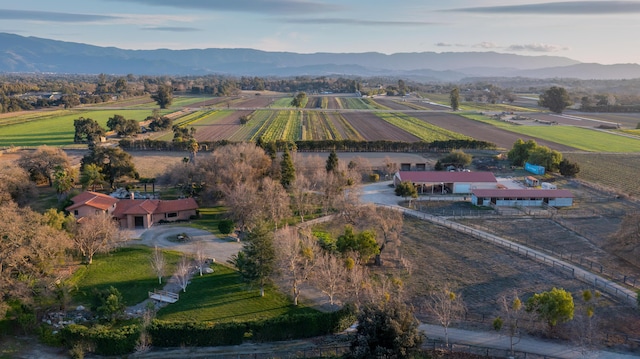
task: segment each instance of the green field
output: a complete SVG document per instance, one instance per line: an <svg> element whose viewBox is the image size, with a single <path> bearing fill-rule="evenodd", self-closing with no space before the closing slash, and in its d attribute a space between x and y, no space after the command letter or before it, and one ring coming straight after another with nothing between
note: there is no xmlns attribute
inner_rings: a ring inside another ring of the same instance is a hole
<svg viewBox="0 0 640 359"><path fill-rule="evenodd" d="M473 114L461 114L465 117L475 120L484 122L508 131L539 138L562 144L586 151L595 152L640 152L640 140L600 131L569 126L531 126L515 125L501 121L494 120L486 116Z"/></svg>
<svg viewBox="0 0 640 359"><path fill-rule="evenodd" d="M33 117L33 113L13 118L13 124L2 125L0 121L0 147L9 146L37 146L41 145L62 146L73 144L73 139L75 131L73 121L81 117L90 118L97 121L105 130L108 118L112 117L116 114L121 115L128 119L133 119L140 121L151 115L151 111L147 110L135 110L120 109L116 110L78 110L56 111L52 114L47 112L43 113L41 117Z"/></svg>
<svg viewBox="0 0 640 359"><path fill-rule="evenodd" d="M113 286L121 292L125 305L134 305L148 298L148 292L154 289L159 289L165 285L160 285L150 266L149 262L153 249L142 246L135 247L123 247L108 254L96 255L92 264L79 268L67 282L77 290L73 293L74 299L79 303L86 305L91 303L94 289L102 290ZM165 258L168 264L166 270L167 275L173 273L181 254L171 251L164 251ZM162 282L166 283L167 277Z"/></svg>
<svg viewBox="0 0 640 359"><path fill-rule="evenodd" d="M179 301L163 308L157 313L157 318L162 320L177 321L206 321L221 322L235 320L241 321L265 319L287 314L293 314L315 312L312 308L300 306L296 307L282 294L272 288L266 289L264 297L260 297L259 288L251 288L244 282L236 271L221 265L213 265L214 273L202 276L194 276L189 285L186 292L181 292Z"/></svg>
<svg viewBox="0 0 640 359"><path fill-rule="evenodd" d="M425 142L440 141L444 141L454 139L470 139L469 137L441 128L402 113L376 113L377 116L397 127L398 127L418 137Z"/></svg>

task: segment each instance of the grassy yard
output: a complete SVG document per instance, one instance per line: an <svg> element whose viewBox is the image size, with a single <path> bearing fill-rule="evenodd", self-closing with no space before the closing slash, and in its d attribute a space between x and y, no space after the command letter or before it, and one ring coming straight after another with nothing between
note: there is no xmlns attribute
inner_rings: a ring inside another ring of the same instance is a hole
<svg viewBox="0 0 640 359"><path fill-rule="evenodd" d="M239 321L265 319L287 314L312 312L316 310L306 307L294 307L284 295L272 289L266 290L265 297L260 297L258 288L248 288L247 284L242 281L238 273L230 268L220 265L214 265L214 273L202 276L194 276L185 293L180 293L180 299L175 303L161 309L157 315L157 319L176 321L210 321L221 322L235 320Z"/></svg>
<svg viewBox="0 0 640 359"><path fill-rule="evenodd" d="M529 126L515 125L500 121L494 120L486 116L473 114L460 114L464 117L487 123L499 128L512 132L539 138L570 146L581 150L593 152L640 152L640 141L636 139L612 134L600 131L569 126Z"/></svg>
<svg viewBox="0 0 640 359"><path fill-rule="evenodd" d="M227 211L227 208L223 206L217 206L213 207L199 208L200 218L184 224L183 225L205 230L206 230L217 236L221 238L225 236L225 235L219 232L218 225L221 220L226 218L225 215Z"/></svg>
<svg viewBox="0 0 640 359"><path fill-rule="evenodd" d="M74 294L74 301L87 305L91 303L94 289L102 290L113 286L121 292L125 305L135 305L148 297L148 291L162 287L168 278L175 270L176 263L182 255L176 251L164 251L165 259L168 263L165 273L169 275L163 279L163 284L159 285L158 280L152 270L149 262L153 249L145 246L123 247L108 254L103 254L95 256L92 264L78 269L69 280L69 283L77 289Z"/></svg>

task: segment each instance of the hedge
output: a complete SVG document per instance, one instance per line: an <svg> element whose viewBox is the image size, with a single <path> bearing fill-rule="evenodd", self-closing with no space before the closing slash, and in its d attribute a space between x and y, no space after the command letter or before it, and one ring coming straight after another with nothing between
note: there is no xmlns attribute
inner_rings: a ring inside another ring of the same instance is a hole
<svg viewBox="0 0 640 359"><path fill-rule="evenodd" d="M495 149L497 145L484 141L456 139L452 140L427 142L402 142L381 140L377 141L333 140L301 141L296 141L294 148L300 152L327 152L333 150L347 152L444 152L456 149ZM120 147L126 150L156 150L179 151L187 151L189 143L152 140L147 139L143 140L124 139L119 142ZM234 143L226 140L211 142L199 142L201 152L212 151L219 147ZM275 141L277 150L281 151L285 148L291 148L292 141Z"/></svg>
<svg viewBox="0 0 640 359"><path fill-rule="evenodd" d="M89 343L93 348L93 353L101 355L121 355L133 352L140 336L140 327L136 325L130 325L115 329L110 328L103 326L97 326L90 328L82 325L72 324L63 328L61 331L62 340L67 348L71 348L77 343Z"/></svg>
<svg viewBox="0 0 640 359"><path fill-rule="evenodd" d="M159 347L240 345L247 337L257 342L268 341L278 341L304 338L328 334L344 330L356 321L355 311L349 306L338 311L330 313L316 313L293 315L287 315L259 321L249 322L229 322L223 323L201 322L174 322L154 320L148 330L151 336L153 345Z"/></svg>
<svg viewBox="0 0 640 359"><path fill-rule="evenodd" d="M153 345L159 347L203 346L212 346L237 345L242 343L247 328L246 323L240 322L215 323L209 322L174 322L154 320L148 329L148 331L151 336Z"/></svg>

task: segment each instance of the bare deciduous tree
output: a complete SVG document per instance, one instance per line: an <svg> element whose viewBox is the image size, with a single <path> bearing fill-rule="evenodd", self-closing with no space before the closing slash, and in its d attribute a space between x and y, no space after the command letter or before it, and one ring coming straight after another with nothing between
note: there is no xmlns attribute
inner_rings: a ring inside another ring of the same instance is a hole
<svg viewBox="0 0 640 359"><path fill-rule="evenodd" d="M342 260L332 253L322 253L318 258L316 268L313 273L314 273L313 282L318 289L329 297L330 304L334 305L337 294L344 291L345 287L345 281L346 269Z"/></svg>
<svg viewBox="0 0 640 359"><path fill-rule="evenodd" d="M285 278L286 282L292 293L294 305L298 305L300 290L300 286L304 284L309 278L315 267L315 261L318 251L316 240L309 234L301 236L295 228L286 227L276 233L275 242L278 248L277 255L277 259L281 269L279 274Z"/></svg>
<svg viewBox="0 0 640 359"><path fill-rule="evenodd" d="M34 151L25 152L17 162L18 165L26 170L34 181L46 180L49 186L53 186L53 176L55 168L59 166L65 169L71 168L69 159L66 153L62 149L55 147L49 147L45 145L39 147Z"/></svg>
<svg viewBox="0 0 640 359"><path fill-rule="evenodd" d="M55 287L55 281L54 270L56 265L64 262L64 254L71 246L71 241L67 233L47 225L44 216L27 208L21 208L11 201L0 205L0 319L4 317L7 307L6 302L12 299L18 299L25 303L31 303L35 292L45 293Z"/></svg>
<svg viewBox="0 0 640 359"><path fill-rule="evenodd" d="M443 327L445 336L445 345L448 345L448 329L452 322L457 319L462 318L466 310L462 298L447 287L446 285L442 290L439 290L431 294L430 299L426 301L425 305L426 305L428 311L435 316L437 320Z"/></svg>
<svg viewBox="0 0 640 359"><path fill-rule="evenodd" d="M263 213L263 216L267 219L274 222L276 231L278 228L278 223L287 217L291 215L290 204L290 198L285 189L279 182L267 177L264 177L261 182L260 195Z"/></svg>
<svg viewBox="0 0 640 359"><path fill-rule="evenodd" d="M93 257L96 253L107 252L113 248L117 242L123 239L123 234L119 229L117 224L110 215L104 212L99 212L83 218L82 222L77 224L74 232L73 239L76 248L83 256L88 264L92 263Z"/></svg>
<svg viewBox="0 0 640 359"><path fill-rule="evenodd" d="M166 267L166 261L163 252L159 249L157 245L156 245L150 259L150 263L153 271L157 276L160 285L162 282L162 278L164 275Z"/></svg>
<svg viewBox="0 0 640 359"><path fill-rule="evenodd" d="M256 184L242 182L231 188L225 194L225 202L229 210L230 216L232 220L240 225L240 229L243 231L250 231L258 223L261 216L261 212L262 206L259 205L260 202L258 194L258 189Z"/></svg>
<svg viewBox="0 0 640 359"><path fill-rule="evenodd" d="M184 293L185 292L191 276L190 266L190 262L186 256L182 256L181 260L178 263L176 267L176 271L173 276L174 279Z"/></svg>
<svg viewBox="0 0 640 359"><path fill-rule="evenodd" d="M291 206L300 218L301 222L304 222L304 218L313 211L315 204L315 199L318 195L313 192L310 181L306 177L301 174L299 174L290 188L291 198Z"/></svg>
<svg viewBox="0 0 640 359"><path fill-rule="evenodd" d="M520 331L522 323L521 324L523 318L526 313L524 310L524 306L517 293L515 290L511 296L504 295L499 298L498 303L500 307L500 316L494 320L494 329L498 330L505 329L510 339L510 347L511 355L514 356L514 347L520 340Z"/></svg>
<svg viewBox="0 0 640 359"><path fill-rule="evenodd" d="M208 256L207 258L205 243L204 241L198 241L194 243L195 249L194 257L196 264L197 268L198 266L200 276L204 275L203 274L203 269L207 262Z"/></svg>

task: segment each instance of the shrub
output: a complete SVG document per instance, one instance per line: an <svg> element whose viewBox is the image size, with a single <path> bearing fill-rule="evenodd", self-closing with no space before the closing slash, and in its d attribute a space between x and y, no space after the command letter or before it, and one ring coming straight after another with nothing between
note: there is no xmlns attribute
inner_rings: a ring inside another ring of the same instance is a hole
<svg viewBox="0 0 640 359"><path fill-rule="evenodd" d="M60 332L62 337L62 341L66 347L74 351L81 349L91 348L90 350L99 355L121 355L133 352L134 349L140 335L140 329L136 324L114 329L103 326L98 326L91 328L86 327L82 325L72 324L63 328Z"/></svg>
<svg viewBox="0 0 640 359"><path fill-rule="evenodd" d="M232 220L226 219L225 220L221 220L218 224L218 229L221 233L226 235L232 232L232 231L234 227L234 223Z"/></svg>
<svg viewBox="0 0 640 359"><path fill-rule="evenodd" d="M375 174L370 174L369 177L369 181L372 182L378 182L380 178L379 174L377 174L373 173Z"/></svg>
<svg viewBox="0 0 640 359"><path fill-rule="evenodd" d="M237 345L242 343L244 335L246 331L246 324L238 322L219 323L205 322L171 322L154 320L148 329L150 335L151 335L154 346L167 347L194 346L208 346Z"/></svg>

